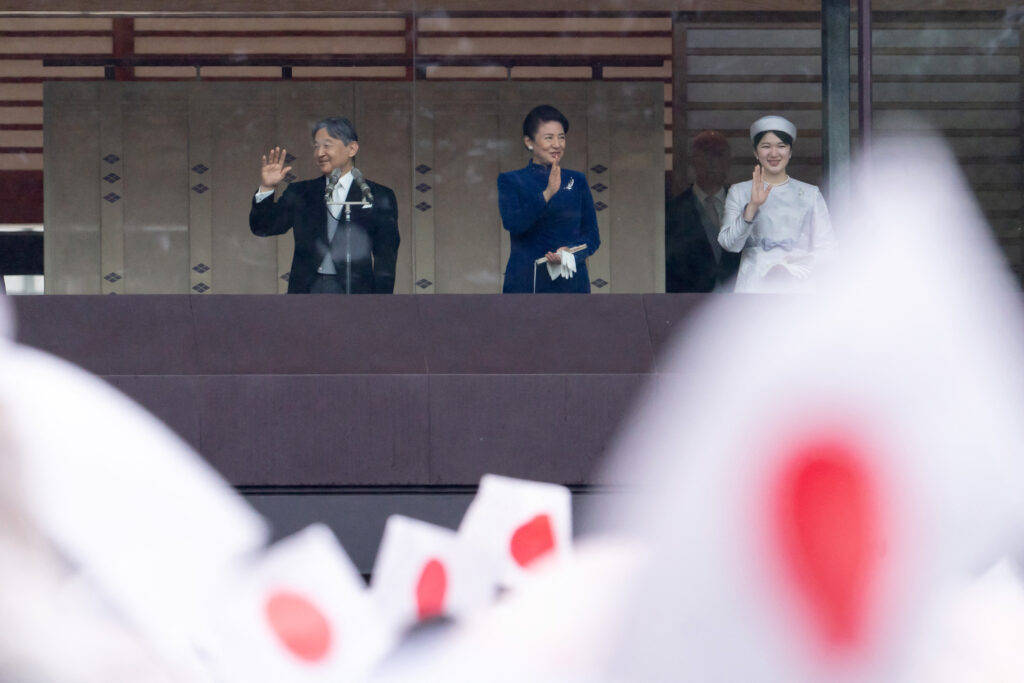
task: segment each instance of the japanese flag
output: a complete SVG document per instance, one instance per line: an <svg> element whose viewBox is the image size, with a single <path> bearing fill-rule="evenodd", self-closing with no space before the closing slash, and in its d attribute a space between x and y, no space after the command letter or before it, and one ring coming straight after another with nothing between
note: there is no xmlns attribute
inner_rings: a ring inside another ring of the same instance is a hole
<svg viewBox="0 0 1024 683"><path fill-rule="evenodd" d="M423 621L442 616L461 617L488 606L496 598L497 586L486 557L475 547L459 538L455 531L399 515L393 515L388 519L373 571L371 592L382 613L396 629L404 629Z"/></svg>
<svg viewBox="0 0 1024 683"><path fill-rule="evenodd" d="M935 601L951 584L985 569L1020 542L1022 523L1024 359L1020 296L950 155L938 142L922 139L887 142L853 188L854 203L837 211L841 254L819 294L803 296L741 296L718 299L692 324L616 449L611 481L633 481L632 507L618 507L607 515L608 526L644 538L652 554L645 568L636 575L622 623L612 680L873 681L900 680L912 641Z"/></svg>
<svg viewBox="0 0 1024 683"><path fill-rule="evenodd" d="M381 660L395 638L377 611L360 576L327 527L317 524L275 544L249 567L243 568L231 585L226 585L220 599L211 606L210 627L200 642L214 668L225 681L359 681Z"/></svg>
<svg viewBox="0 0 1024 683"><path fill-rule="evenodd" d="M526 481L488 474L482 477L477 494L468 509L459 527L459 535L468 543L478 548L489 558L499 583L505 586L514 586L540 563L563 559L569 555L572 535L571 512L571 494L567 488L559 485Z"/></svg>
<svg viewBox="0 0 1024 683"><path fill-rule="evenodd" d="M108 385L71 364L37 350L0 340L0 408L9 431L7 442L20 459L21 501L28 518L78 576L100 595L110 609L166 657L179 660L190 651L191 632L201 624L199 616L215 588L240 558L263 546L267 533L264 522L210 466L159 421Z"/></svg>
<svg viewBox="0 0 1024 683"><path fill-rule="evenodd" d="M533 571L530 578L471 618L447 625L447 630L434 634L419 632L419 639L396 651L372 679L372 683L476 683L480 681L499 683L598 683L605 680L607 657L618 634L617 616L626 592L621 589L638 565L642 550L626 540L605 538L585 540L574 547L572 555L562 562L542 564Z"/></svg>

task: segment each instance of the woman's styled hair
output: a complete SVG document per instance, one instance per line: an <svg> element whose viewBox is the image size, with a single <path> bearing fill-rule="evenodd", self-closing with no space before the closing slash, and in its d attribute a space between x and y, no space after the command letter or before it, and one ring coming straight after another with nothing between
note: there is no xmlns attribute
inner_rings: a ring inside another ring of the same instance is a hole
<svg viewBox="0 0 1024 683"><path fill-rule="evenodd" d="M334 138L341 140L347 145L358 140L354 125L347 118L341 117L331 117L320 120L314 125L312 131L312 137L315 141L317 131L321 129L326 129L329 135Z"/></svg>
<svg viewBox="0 0 1024 683"><path fill-rule="evenodd" d="M761 140L766 134L771 133L775 135L784 143L788 146L792 146L793 142L793 137L789 134L785 132L776 130L767 130L757 133L753 139L753 146L755 149Z"/></svg>
<svg viewBox="0 0 1024 683"><path fill-rule="evenodd" d="M552 106L548 105L539 105L531 110L527 115L523 122L523 135L532 140L540 126L544 123L555 121L561 124L565 133L569 132L569 123L566 117L558 110Z"/></svg>

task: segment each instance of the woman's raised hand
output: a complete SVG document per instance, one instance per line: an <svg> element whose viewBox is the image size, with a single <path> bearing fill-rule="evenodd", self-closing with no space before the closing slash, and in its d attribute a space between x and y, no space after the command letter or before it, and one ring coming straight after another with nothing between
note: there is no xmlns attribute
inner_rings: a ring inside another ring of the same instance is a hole
<svg viewBox="0 0 1024 683"><path fill-rule="evenodd" d="M764 182L762 169L760 165L756 165L753 171L752 178L751 197L750 202L744 207L743 217L748 223L752 221L760 206L764 204L768 197L773 186Z"/></svg>
<svg viewBox="0 0 1024 683"><path fill-rule="evenodd" d="M549 201L559 190L561 185L561 179L560 166L556 160L552 165L549 174L548 183L546 188L543 193L545 201Z"/></svg>
<svg viewBox="0 0 1024 683"><path fill-rule="evenodd" d="M757 209L767 200L773 186L764 182L762 169L760 165L755 165L753 173L752 180L751 199L750 203Z"/></svg>
<svg viewBox="0 0 1024 683"><path fill-rule="evenodd" d="M286 150L279 147L275 147L268 152L268 154L262 156L261 179L261 191L273 190L284 178L291 169L291 166L284 166L286 157Z"/></svg>

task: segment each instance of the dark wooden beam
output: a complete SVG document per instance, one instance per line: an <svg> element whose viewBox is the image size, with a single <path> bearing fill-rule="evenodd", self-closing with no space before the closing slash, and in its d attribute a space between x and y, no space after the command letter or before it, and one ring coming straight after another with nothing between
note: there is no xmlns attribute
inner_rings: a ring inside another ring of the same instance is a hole
<svg viewBox="0 0 1024 683"><path fill-rule="evenodd" d="M687 41L687 28L689 24L685 16L675 15L673 22L673 57L672 72L673 76L672 101L672 174L670 192L673 196L682 192L688 184L688 173L689 159L688 136L689 128L688 113L691 107L688 101L688 89L689 77L687 60L689 53Z"/></svg>
<svg viewBox="0 0 1024 683"><path fill-rule="evenodd" d="M43 224L43 172L38 170L0 170L0 204L3 208L3 214L0 223L11 224ZM38 147L34 152L39 154L42 150Z"/></svg>
<svg viewBox="0 0 1024 683"><path fill-rule="evenodd" d="M118 18L113 20L113 57L117 59L130 59L135 55L134 45L134 18ZM121 81L134 80L134 69L130 66L119 66L114 69L114 80Z"/></svg>
<svg viewBox="0 0 1024 683"><path fill-rule="evenodd" d="M375 55L359 54L316 56L305 54L251 55L247 54L217 55L184 54L174 55L137 55L125 58L88 54L84 55L54 55L43 58L44 66L50 67L71 66L100 66L118 68L127 68L141 66L159 67L184 66L362 66L409 66L409 55ZM506 55L440 55L420 54L411 59L416 65L459 66L608 66L661 67L669 55Z"/></svg>
<svg viewBox="0 0 1024 683"><path fill-rule="evenodd" d="M839 191L846 186L849 175L851 118L850 83L850 42L851 14L848 0L822 0L822 125L824 133L822 142L826 195L829 200L834 202Z"/></svg>

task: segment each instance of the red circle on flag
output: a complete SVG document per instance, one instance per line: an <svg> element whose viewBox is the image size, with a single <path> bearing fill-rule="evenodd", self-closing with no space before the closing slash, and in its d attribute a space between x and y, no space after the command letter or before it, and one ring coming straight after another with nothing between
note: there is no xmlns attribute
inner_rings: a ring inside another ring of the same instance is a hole
<svg viewBox="0 0 1024 683"><path fill-rule="evenodd" d="M447 587L447 573L443 564L437 558L431 558L425 565L422 570L416 586L416 599L418 618L423 621L443 614Z"/></svg>
<svg viewBox="0 0 1024 683"><path fill-rule="evenodd" d="M288 651L299 659L308 662L316 662L323 659L329 653L332 638L330 623L323 613L311 601L299 594L286 590L280 590L271 594L265 603L265 615L272 630Z"/></svg>
<svg viewBox="0 0 1024 683"><path fill-rule="evenodd" d="M823 642L830 648L846 650L862 644L866 635L866 624L871 585L876 578L881 535L879 502L873 477L853 440L840 437L826 437L806 442L797 447L778 473L774 520L782 562L799 593L814 616Z"/></svg>
<svg viewBox="0 0 1024 683"><path fill-rule="evenodd" d="M515 562L520 566L525 568L555 548L555 540L550 516L546 514L539 514L517 528L510 539L510 552Z"/></svg>

